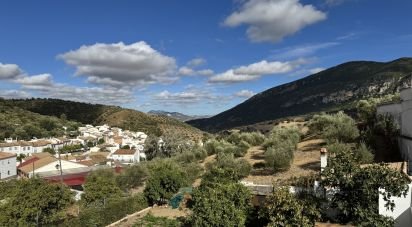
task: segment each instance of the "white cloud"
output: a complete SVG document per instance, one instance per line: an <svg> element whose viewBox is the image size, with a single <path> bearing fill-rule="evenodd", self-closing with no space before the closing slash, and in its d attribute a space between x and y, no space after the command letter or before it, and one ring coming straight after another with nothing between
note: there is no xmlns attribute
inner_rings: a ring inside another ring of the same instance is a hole
<svg viewBox="0 0 412 227"><path fill-rule="evenodd" d="M236 83L254 80L260 78L260 75L256 75L240 74L236 74L233 69L230 69L223 73L217 74L211 77L209 80L210 83Z"/></svg>
<svg viewBox="0 0 412 227"><path fill-rule="evenodd" d="M294 64L290 62L281 62L277 61L269 62L265 60L259 62L251 64L247 66L242 66L234 70L235 74L259 75L276 74L289 72L295 68L295 64Z"/></svg>
<svg viewBox="0 0 412 227"><path fill-rule="evenodd" d="M19 90L0 90L0 97L8 99L14 99L25 98L32 97L32 95L27 92Z"/></svg>
<svg viewBox="0 0 412 227"><path fill-rule="evenodd" d="M243 98L249 98L255 95L257 93L252 92L254 91L246 90L242 90L237 92L236 91L235 96Z"/></svg>
<svg viewBox="0 0 412 227"><path fill-rule="evenodd" d="M316 67L318 68L313 68L309 70L310 74L316 74L317 73L325 70L325 68L321 67Z"/></svg>
<svg viewBox="0 0 412 227"><path fill-rule="evenodd" d="M294 58L301 57L305 57L313 54L320 50L328 48L339 45L341 43L337 42L327 42L323 43L309 44L297 46L285 48L278 50L273 51L274 53L273 58L282 59Z"/></svg>
<svg viewBox="0 0 412 227"><path fill-rule="evenodd" d="M234 69L230 69L225 72L210 77L209 82L212 83L235 83L255 80L259 78L264 75L269 75L287 73L292 71L298 68L302 65L307 63L307 59L299 59L295 61L280 62L278 61L268 61L264 60L245 66L241 66Z"/></svg>
<svg viewBox="0 0 412 227"><path fill-rule="evenodd" d="M51 85L52 83L52 76L53 75L45 73L47 74L42 74L31 76L23 76L16 79L15 82L20 84L24 86L40 86L38 85L44 86Z"/></svg>
<svg viewBox="0 0 412 227"><path fill-rule="evenodd" d="M250 1L245 1L239 10L233 13L224 20L224 25L234 27L244 24L249 26L247 32L249 39L255 42L265 42L263 41L276 42L280 41L285 37L293 34L307 26L326 19L326 15L324 12L317 10L313 5L303 5L297 0L248 0Z"/></svg>
<svg viewBox="0 0 412 227"><path fill-rule="evenodd" d="M122 42L110 44L100 43L88 46L83 46L76 50L73 50L63 54L58 55L58 58L62 59L68 64L76 67L76 75L80 75L90 77L87 81L111 86L115 84L130 85L142 85L156 83L168 83L176 81L178 79L175 75L176 64L174 58L162 54L143 41L127 45Z"/></svg>
<svg viewBox="0 0 412 227"><path fill-rule="evenodd" d="M186 66L182 66L184 67L180 67L178 71L179 74L182 75L188 76L191 75L195 75L196 73L193 69Z"/></svg>
<svg viewBox="0 0 412 227"><path fill-rule="evenodd" d="M3 79L13 79L17 77L23 73L21 69L20 69L18 65L14 64L4 64L0 63L0 80Z"/></svg>
<svg viewBox="0 0 412 227"><path fill-rule="evenodd" d="M202 58L195 58L191 60L187 63L187 66L192 67L192 68L200 66L206 63L206 60Z"/></svg>

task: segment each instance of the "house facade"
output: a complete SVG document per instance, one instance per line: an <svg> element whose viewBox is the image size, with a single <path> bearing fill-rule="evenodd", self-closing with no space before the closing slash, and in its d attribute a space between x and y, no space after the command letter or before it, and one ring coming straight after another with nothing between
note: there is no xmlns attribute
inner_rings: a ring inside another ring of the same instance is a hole
<svg viewBox="0 0 412 227"><path fill-rule="evenodd" d="M408 162L407 169L408 175L412 175L412 75L410 75L403 84L400 93L401 102L392 104L382 105L377 108L377 114L390 115L399 126L400 130L399 144L401 153L403 160Z"/></svg>
<svg viewBox="0 0 412 227"><path fill-rule="evenodd" d="M139 150L131 149L119 149L113 153L109 155L109 159L113 160L111 161L116 161L121 163L128 164L136 163L140 162L140 152Z"/></svg>
<svg viewBox="0 0 412 227"><path fill-rule="evenodd" d="M12 153L4 152L0 152L0 181L5 180L11 179L16 177L17 176L16 163L16 154Z"/></svg>

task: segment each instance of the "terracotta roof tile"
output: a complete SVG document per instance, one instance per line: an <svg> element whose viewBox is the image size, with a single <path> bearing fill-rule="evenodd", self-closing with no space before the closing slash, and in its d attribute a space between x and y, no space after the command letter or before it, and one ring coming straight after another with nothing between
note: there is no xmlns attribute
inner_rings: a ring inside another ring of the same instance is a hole
<svg viewBox="0 0 412 227"><path fill-rule="evenodd" d="M113 154L118 155L132 155L136 153L136 150L132 149L118 149L118 150L113 153Z"/></svg>

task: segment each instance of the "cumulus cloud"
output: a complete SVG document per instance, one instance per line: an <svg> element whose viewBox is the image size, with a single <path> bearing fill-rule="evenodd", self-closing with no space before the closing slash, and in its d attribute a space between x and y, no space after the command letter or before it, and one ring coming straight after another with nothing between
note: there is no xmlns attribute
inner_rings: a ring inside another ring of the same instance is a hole
<svg viewBox="0 0 412 227"><path fill-rule="evenodd" d="M17 84L21 86L21 88L17 90L4 90L0 91L0 97L7 98L26 98L35 96L39 97L54 98L76 101L84 102L108 104L115 105L129 103L135 100L132 89L127 87L120 89L108 86L104 87L87 87L75 86L67 84L54 82L51 74L28 75L21 70L18 65L12 64L0 64L0 80L5 80L9 82Z"/></svg>
<svg viewBox="0 0 412 227"><path fill-rule="evenodd" d="M47 86L52 84L52 76L53 75L45 73L47 74L42 74L30 76L23 76L16 79L15 82L20 84L24 86Z"/></svg>
<svg viewBox="0 0 412 227"><path fill-rule="evenodd" d="M294 69L295 68L295 64L291 62L281 62L277 61L269 62L265 60L259 62L251 64L247 66L242 66L234 70L235 74L259 75L275 74L288 72Z"/></svg>
<svg viewBox="0 0 412 227"><path fill-rule="evenodd" d="M14 64L4 64L0 63L0 79L13 79L17 77L23 73L23 72L19 67L18 65Z"/></svg>
<svg viewBox="0 0 412 227"><path fill-rule="evenodd" d="M196 73L194 69L193 71L193 69L186 66L182 66L184 67L180 67L178 71L180 75L186 75L184 76L195 75Z"/></svg>
<svg viewBox="0 0 412 227"><path fill-rule="evenodd" d="M214 74L214 71L210 69L206 69L202 70L199 70L195 72L199 75L207 76L210 76Z"/></svg>
<svg viewBox="0 0 412 227"><path fill-rule="evenodd" d="M76 67L76 75L89 77L88 81L100 84L113 86L118 84L125 85L143 85L155 83L171 83L178 79L175 74L176 64L174 58L162 54L143 41L127 45L122 42L109 44L99 43L88 46L81 46L79 49L70 51L66 53L58 55L58 58L63 60L68 64Z"/></svg>
<svg viewBox="0 0 412 227"><path fill-rule="evenodd" d="M254 80L260 78L260 75L256 75L240 74L236 74L233 69L230 69L225 72L212 76L209 80L210 83L236 83Z"/></svg>
<svg viewBox="0 0 412 227"><path fill-rule="evenodd" d="M316 9L313 5L303 5L297 0L250 0L244 2L240 9L227 17L223 23L225 26L234 27L241 25L248 25L247 34L250 40L257 42L265 42L263 41L276 42L280 41L285 37L293 34L307 26L323 20L327 17L325 13Z"/></svg>
<svg viewBox="0 0 412 227"><path fill-rule="evenodd" d="M248 90L244 89L246 90L242 90L235 93L235 96L242 98L249 98L255 95L255 94L257 94L252 91Z"/></svg>
<svg viewBox="0 0 412 227"><path fill-rule="evenodd" d="M300 60L283 62L275 61L268 61L264 60L245 66L241 66L234 69L230 69L225 72L210 77L209 82L214 83L235 83L249 81L258 79L264 75L269 75L287 73L292 71L296 69L302 65L308 62L304 59L298 59Z"/></svg>

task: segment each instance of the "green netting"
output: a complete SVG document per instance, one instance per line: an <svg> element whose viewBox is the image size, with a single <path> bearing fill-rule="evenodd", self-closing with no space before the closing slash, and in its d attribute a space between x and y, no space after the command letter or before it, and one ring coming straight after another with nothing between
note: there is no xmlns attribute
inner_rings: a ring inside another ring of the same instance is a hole
<svg viewBox="0 0 412 227"><path fill-rule="evenodd" d="M184 188L180 188L178 193L171 198L169 202L169 205L174 209L178 208L181 202L184 198L184 195L187 194L192 194L193 188L191 187L186 187Z"/></svg>

